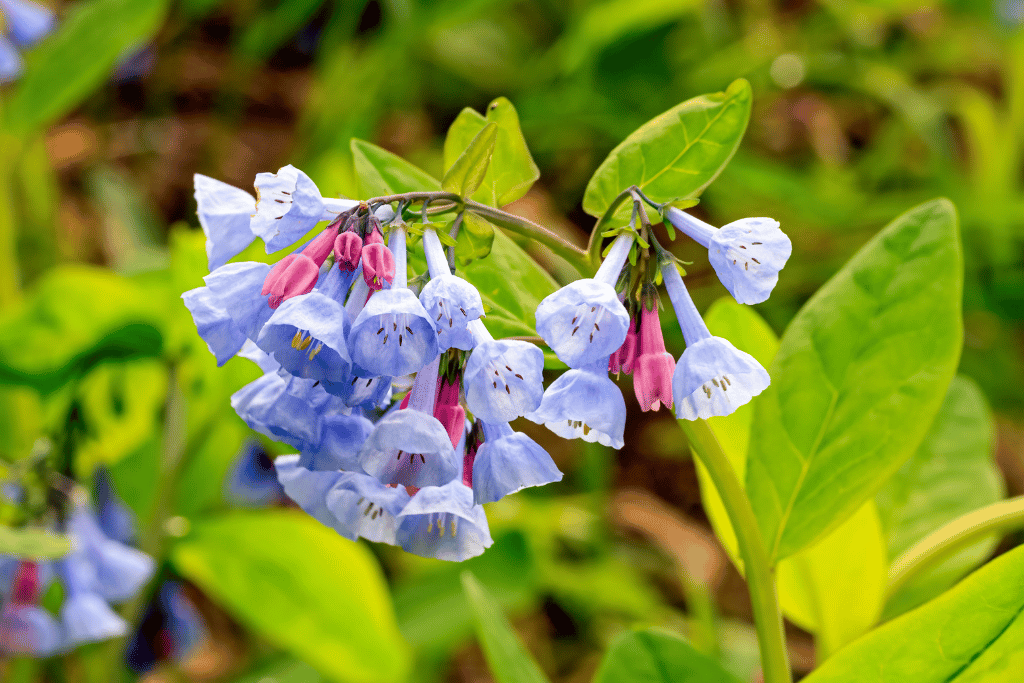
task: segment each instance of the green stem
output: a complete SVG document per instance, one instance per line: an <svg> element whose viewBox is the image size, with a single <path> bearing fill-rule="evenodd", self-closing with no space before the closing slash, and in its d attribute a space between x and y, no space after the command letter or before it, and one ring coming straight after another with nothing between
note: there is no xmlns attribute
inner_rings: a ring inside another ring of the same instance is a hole
<svg viewBox="0 0 1024 683"><path fill-rule="evenodd" d="M978 539L990 534L1011 529L1024 528L1024 496L1018 496L979 509L957 518L927 536L898 557L890 566L887 589L887 597L891 597L913 577Z"/></svg>
<svg viewBox="0 0 1024 683"><path fill-rule="evenodd" d="M466 209L483 217L502 228L544 244L554 253L568 262L584 273L596 272L596 266L587 260L587 253L548 229L525 218L470 200L465 202Z"/></svg>
<svg viewBox="0 0 1024 683"><path fill-rule="evenodd" d="M720 495L735 531L744 566L760 650L765 683L783 683L792 681L781 615L776 594L773 572L755 515L746 494L718 440L704 420L678 420L694 451L706 468Z"/></svg>
<svg viewBox="0 0 1024 683"><path fill-rule="evenodd" d="M609 206L601 217L597 221L589 239L587 250L588 257L591 265L595 270L600 264L601 260L602 232L604 232L604 226L614 215L616 211L623 201L632 196L633 186L622 191L618 196L614 198Z"/></svg>

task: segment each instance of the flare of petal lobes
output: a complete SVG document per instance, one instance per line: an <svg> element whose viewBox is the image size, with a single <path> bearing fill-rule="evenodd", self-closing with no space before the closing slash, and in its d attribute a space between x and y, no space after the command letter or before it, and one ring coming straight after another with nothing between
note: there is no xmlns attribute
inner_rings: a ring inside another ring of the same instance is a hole
<svg viewBox="0 0 1024 683"><path fill-rule="evenodd" d="M435 417L413 409L391 411L379 420L358 454L359 463L363 471L375 477L383 484L399 484L419 487L444 485L457 477L459 465L448 431Z"/></svg>
<svg viewBox="0 0 1024 683"><path fill-rule="evenodd" d="M342 527L327 506L326 501L327 492L338 482L343 473L339 471L312 471L298 465L300 456L295 454L276 457L274 462L279 482L287 495L308 514L324 525L353 540L356 540L347 530Z"/></svg>
<svg viewBox="0 0 1024 683"><path fill-rule="evenodd" d="M247 340L237 354L238 356L246 359L257 365L263 373L276 373L280 369L280 365L273 357L262 350L251 340Z"/></svg>
<svg viewBox="0 0 1024 683"><path fill-rule="evenodd" d="M250 229L250 220L257 207L254 197L245 191L223 182L200 174L194 174L194 193L199 221L206 237L206 249L209 270L214 270L222 265L245 249L256 238Z"/></svg>
<svg viewBox="0 0 1024 683"><path fill-rule="evenodd" d="M364 282L374 291L385 288L385 282L388 286L393 282L395 275L395 261L392 252L382 243L369 243L362 247L361 258Z"/></svg>
<svg viewBox="0 0 1024 683"><path fill-rule="evenodd" d="M364 370L354 365L349 375L340 382L323 381L322 385L327 392L341 399L345 406L353 408L358 407L369 409L385 409L390 402L392 377L386 376L371 375Z"/></svg>
<svg viewBox="0 0 1024 683"><path fill-rule="evenodd" d="M580 438L617 449L623 448L626 413L625 402L619 389L607 376L608 358L603 358L585 368L569 370L553 382L544 393L540 407L525 417L530 420L547 426L551 431L564 438Z"/></svg>
<svg viewBox="0 0 1024 683"><path fill-rule="evenodd" d="M493 423L510 422L540 407L544 391L543 382L543 352L535 345L519 340L489 340L480 342L470 355L465 367L463 378L467 406L472 414L482 421Z"/></svg>
<svg viewBox="0 0 1024 683"><path fill-rule="evenodd" d="M229 502L242 507L265 507L281 500L284 494L272 462L256 441L250 441L243 445L231 468L225 481L225 497Z"/></svg>
<svg viewBox="0 0 1024 683"><path fill-rule="evenodd" d="M633 374L635 394L642 410L646 411L657 410L663 405L671 407L673 403L673 392L672 385L675 367L675 362L671 354L664 352L653 354L642 354L636 361Z"/></svg>
<svg viewBox="0 0 1024 683"><path fill-rule="evenodd" d="M97 594L85 592L66 599L61 608L61 619L64 629L65 647L72 648L85 643L98 642L125 635L127 631L127 623L113 611L106 601Z"/></svg>
<svg viewBox="0 0 1024 683"><path fill-rule="evenodd" d="M443 486L430 486L419 489L399 515L397 542L403 549L416 555L450 561L461 561L482 554L492 543L486 516L482 506L474 504L472 490L457 479Z"/></svg>
<svg viewBox="0 0 1024 683"><path fill-rule="evenodd" d="M13 44L2 34L0 34L0 84L7 83L14 80L20 75L24 68L24 63L22 58Z"/></svg>
<svg viewBox="0 0 1024 683"><path fill-rule="evenodd" d="M443 275L433 278L425 285L420 295L420 300L437 329L437 340L441 350L452 348L471 350L475 344L474 338L467 326L469 322L476 320L484 315L483 303L478 290L471 284L462 278L452 275Z"/></svg>
<svg viewBox="0 0 1024 683"><path fill-rule="evenodd" d="M326 497L326 505L334 517L342 535L353 540L359 537L372 541L395 545L399 521L397 516L411 499L404 486L385 486L372 476L355 472L343 472Z"/></svg>
<svg viewBox="0 0 1024 683"><path fill-rule="evenodd" d="M55 22L54 13L48 7L30 0L0 0L0 13L5 20L7 31L14 41L22 45L29 45L39 40L53 30Z"/></svg>
<svg viewBox="0 0 1024 683"><path fill-rule="evenodd" d="M633 372L639 344L638 336L636 332L636 325L635 318L631 317L627 335L623 343L615 353L611 354L609 362L609 372L630 374Z"/></svg>
<svg viewBox="0 0 1024 683"><path fill-rule="evenodd" d="M337 411L344 408L343 401L327 393L315 380L296 378L286 373L268 373L242 388L231 397L231 405L250 428L273 439L290 445L299 450L319 448L322 432L324 415L329 411Z"/></svg>
<svg viewBox="0 0 1024 683"><path fill-rule="evenodd" d="M536 312L537 331L562 361L572 368L578 368L592 363L599 358L607 358L623 344L627 334L630 317L611 286L593 279L580 279L564 287L545 298L539 305Z"/></svg>
<svg viewBox="0 0 1024 683"><path fill-rule="evenodd" d="M198 333L216 359L218 366L222 366L241 349L247 339L227 309L222 306L219 298L207 287L200 287L186 292L181 295L186 307L191 314Z"/></svg>
<svg viewBox="0 0 1024 683"><path fill-rule="evenodd" d="M386 375L394 377L416 372L439 354L435 330L429 317L417 298L409 289L380 290L372 295L352 325L348 339L348 347L352 361L372 376Z"/></svg>
<svg viewBox="0 0 1024 683"><path fill-rule="evenodd" d="M336 262L340 268L351 271L355 270L359 264L361 257L363 245L362 240L356 232L341 232L335 239L333 250Z"/></svg>
<svg viewBox="0 0 1024 683"><path fill-rule="evenodd" d="M275 173L258 173L254 182L257 193L256 211L250 222L250 230L265 241L267 254L280 249L297 241L319 222L332 216L326 209L324 201L317 187L306 174L289 164Z"/></svg>
<svg viewBox="0 0 1024 683"><path fill-rule="evenodd" d="M84 506L77 506L68 523L68 531L81 546L79 551L86 560L92 564L96 578L95 592L108 601L118 603L132 598L151 578L155 570L155 562L147 554L108 538L103 535L92 512Z"/></svg>
<svg viewBox="0 0 1024 683"><path fill-rule="evenodd" d="M472 481L474 500L477 504L493 502L527 487L543 485L561 480L563 476L547 452L527 435L513 431L508 424L494 425L483 423L485 440L478 450L473 464Z"/></svg>
<svg viewBox="0 0 1024 683"><path fill-rule="evenodd" d="M62 647L63 641L62 631L56 619L47 611L39 606L14 603L7 603L0 614L0 655L26 655L36 657L46 657L56 652Z"/></svg>
<svg viewBox="0 0 1024 683"><path fill-rule="evenodd" d="M727 340L717 337L709 337L687 347L676 366L673 381L673 392L677 417L692 420L730 414L764 390L770 383L769 375L751 355L737 349Z"/></svg>
<svg viewBox="0 0 1024 683"><path fill-rule="evenodd" d="M273 313L273 309L269 306L268 297L261 293L265 281L271 270L270 265L256 262L227 263L203 278L218 306L227 312L240 330L253 342L257 339L263 326Z"/></svg>
<svg viewBox="0 0 1024 683"><path fill-rule="evenodd" d="M275 310L286 300L310 292L316 284L319 277L319 266L311 259L303 253L290 254L273 266L265 281L261 290L261 295L268 295L268 305Z"/></svg>
<svg viewBox="0 0 1024 683"><path fill-rule="evenodd" d="M778 273L785 265L792 252L792 244L788 237L779 227L779 222L769 218L747 218L726 225L713 234L709 250L709 260L723 284L738 302L744 304L756 304L767 300L778 281Z"/></svg>
<svg viewBox="0 0 1024 683"><path fill-rule="evenodd" d="M344 470L361 472L357 456L360 449L372 431L374 426L369 419L354 411L348 415L336 413L326 416L323 420L322 440L317 448L305 450L300 454L299 465L307 469L317 471Z"/></svg>
<svg viewBox="0 0 1024 683"><path fill-rule="evenodd" d="M256 344L268 353L272 353L282 367L296 377L319 380L342 381L351 371L351 363L344 334L344 320L346 315L342 306L334 300L316 291L288 299L271 317L264 326Z"/></svg>

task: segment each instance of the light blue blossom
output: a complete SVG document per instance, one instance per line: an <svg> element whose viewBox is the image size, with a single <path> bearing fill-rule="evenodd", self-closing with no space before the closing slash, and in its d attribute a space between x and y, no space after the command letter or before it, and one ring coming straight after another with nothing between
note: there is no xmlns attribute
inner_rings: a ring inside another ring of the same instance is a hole
<svg viewBox="0 0 1024 683"><path fill-rule="evenodd" d="M462 561L480 554L493 543L483 507L474 503L473 491L460 480L454 480L442 486L430 486L420 489L404 507L398 517L397 543L407 551L421 556L450 561Z"/></svg>
<svg viewBox="0 0 1024 683"><path fill-rule="evenodd" d="M556 291L541 301L536 312L537 331L559 358L571 368L578 368L592 363L600 357L608 357L619 349L626 337L630 319L628 313L616 294L614 287L633 243L634 235L627 233L618 237L594 278L578 280Z"/></svg>
<svg viewBox="0 0 1024 683"><path fill-rule="evenodd" d="M537 346L521 340L494 340L481 321L475 321L469 326L476 339L476 344L466 364L463 379L467 407L478 418L486 422L498 423L509 422L534 410L540 405L543 392L543 353Z"/></svg>
<svg viewBox="0 0 1024 683"><path fill-rule="evenodd" d="M326 471L305 469L299 465L299 455L282 455L275 459L274 463L278 478L286 494L308 514L324 525L345 536L347 531L327 507L326 498L328 492L341 478L342 472L336 470Z"/></svg>
<svg viewBox="0 0 1024 683"><path fill-rule="evenodd" d="M780 230L778 221L770 218L746 218L728 224L718 229L676 208L670 208L666 213L666 219L703 246L709 249L709 260L722 283L740 304L756 304L767 300L778 281L778 273L785 265L792 252L792 244L787 235Z"/></svg>
<svg viewBox="0 0 1024 683"><path fill-rule="evenodd" d="M323 198L315 184L306 174L289 164L275 173L261 173L256 176L255 185L257 192L256 212L250 223L251 232L265 240L267 253L279 250L297 241L319 222L332 219L341 213L357 206L358 201Z"/></svg>
<svg viewBox="0 0 1024 683"><path fill-rule="evenodd" d="M98 467L94 476L96 496L96 503L97 519L101 529L106 536L122 543L129 544L135 542L135 523L134 514L117 494L113 487L109 474L105 467Z"/></svg>
<svg viewBox="0 0 1024 683"><path fill-rule="evenodd" d="M200 174L194 174L194 193L199 221L206 237L206 250L209 270L213 271L244 250L256 238L250 229L251 216L256 212L256 202L253 196L245 191L223 182Z"/></svg>
<svg viewBox="0 0 1024 683"><path fill-rule="evenodd" d="M540 407L535 411L526 415L527 419L546 426L557 435L567 439L578 438L618 449L623 447L626 416L625 402L619 389L608 377L608 356L598 359L588 366L567 371L552 383L544 393Z"/></svg>
<svg viewBox="0 0 1024 683"><path fill-rule="evenodd" d="M399 484L419 487L444 485L456 477L459 465L447 431L441 423L430 414L411 407L407 409L392 411L381 418L359 452L358 458L361 468L384 484Z"/></svg>
<svg viewBox="0 0 1024 683"><path fill-rule="evenodd" d="M437 341L441 351L451 348L469 350L473 348L474 338L467 325L484 315L483 304L478 290L467 281L450 273L441 244L434 229L424 229L423 246L431 279L424 287L420 295L420 300L437 329Z"/></svg>
<svg viewBox="0 0 1024 683"><path fill-rule="evenodd" d="M9 655L27 655L40 658L50 656L59 650L63 641L61 629L56 619L47 611L37 605L11 602L5 605L0 613L0 654Z"/></svg>
<svg viewBox="0 0 1024 683"><path fill-rule="evenodd" d="M321 439L324 415L329 411L335 411L344 407L340 400L327 393L315 380L298 378L283 371L268 373L247 385L231 396L231 405L250 428L271 438L288 444L300 450L317 448Z"/></svg>
<svg viewBox="0 0 1024 683"><path fill-rule="evenodd" d="M230 469L225 480L225 496L230 503L245 507L264 507L282 500L284 494L272 462L264 450L256 440L248 440L243 444Z"/></svg>
<svg viewBox="0 0 1024 683"><path fill-rule="evenodd" d="M315 291L287 299L265 323L256 344L274 356L284 369L297 377L320 380L343 381L351 369L351 363L344 334L345 311L339 302Z"/></svg>
<svg viewBox="0 0 1024 683"><path fill-rule="evenodd" d="M199 335L207 345L209 350L216 358L218 366L222 366L239 351L248 339L228 309L222 305L220 300L209 287L201 287L185 292L181 295L186 307L191 314Z"/></svg>
<svg viewBox="0 0 1024 683"><path fill-rule="evenodd" d="M677 417L692 420L730 414L764 390L770 383L770 376L752 356L735 348L729 341L711 335L693 303L674 264L666 262L661 268L666 290L672 302L687 345L675 368L672 384L673 395Z"/></svg>
<svg viewBox="0 0 1024 683"><path fill-rule="evenodd" d="M50 32L53 28L55 19L52 11L43 5L29 0L0 0L0 26L6 27L6 35L0 34L0 83L6 83L16 78L23 71L24 64L14 44L24 47L33 44Z"/></svg>
<svg viewBox="0 0 1024 683"><path fill-rule="evenodd" d="M55 562L57 572L65 589L65 598L60 611L64 640L63 647L70 649L82 644L106 640L124 635L127 631L127 623L112 610L107 602L93 589L97 584L97 579L93 568L84 558L73 554Z"/></svg>
<svg viewBox="0 0 1024 683"><path fill-rule="evenodd" d="M397 517L411 499L404 486L385 486L374 477L356 472L344 472L326 495L326 505L335 517L340 534L351 540L361 537L376 542L395 544L399 521Z"/></svg>
<svg viewBox="0 0 1024 683"><path fill-rule="evenodd" d="M71 515L67 525L68 533L74 537L76 545L73 552L80 553L81 558L91 564L95 572L95 591L109 602L122 602L134 597L149 580L155 571L155 563L149 555L107 537L102 532L93 512L86 505L77 505Z"/></svg>
<svg viewBox="0 0 1024 683"><path fill-rule="evenodd" d="M271 269L271 265L255 262L239 262L224 265L204 277L204 281L211 292L214 304L227 312L238 328L247 338L255 342L258 338L263 326L275 311L268 304L269 297L262 294L264 282Z"/></svg>
<svg viewBox="0 0 1024 683"><path fill-rule="evenodd" d="M373 423L356 410L349 414L335 413L323 418L322 437L316 448L308 448L300 453L299 466L312 470L334 470L361 471L357 457L360 449L374 428Z"/></svg>
<svg viewBox="0 0 1024 683"><path fill-rule="evenodd" d="M527 435L512 430L508 423L493 424L481 422L485 440L477 451L472 470L472 486L475 502L479 504L497 501L505 496L527 487L538 486L561 480L563 476L547 452Z"/></svg>

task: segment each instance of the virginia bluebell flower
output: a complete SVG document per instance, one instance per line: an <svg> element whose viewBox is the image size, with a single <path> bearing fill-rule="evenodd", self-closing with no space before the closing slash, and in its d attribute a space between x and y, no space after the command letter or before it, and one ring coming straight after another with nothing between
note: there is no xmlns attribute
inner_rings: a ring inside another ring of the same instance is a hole
<svg viewBox="0 0 1024 683"><path fill-rule="evenodd" d="M527 487L538 486L561 480L563 476L546 451L527 435L512 430L508 423L494 424L481 422L484 437L484 441L477 451L473 462L471 478L474 500L478 504L497 501L505 496Z"/></svg>
<svg viewBox="0 0 1024 683"><path fill-rule="evenodd" d="M672 389L677 417L692 420L730 414L764 390L770 383L769 375L751 355L737 349L728 340L712 336L701 318L688 293L674 263L664 263L661 268L666 290L672 302L687 346L676 366L673 378Z"/></svg>
<svg viewBox="0 0 1024 683"><path fill-rule="evenodd" d="M659 317L657 297L653 297L653 301L641 304L640 352L633 365L634 390L642 411L658 410L663 404L671 408L673 401L672 382L675 365L674 358L666 351Z"/></svg>
<svg viewBox="0 0 1024 683"><path fill-rule="evenodd" d="M61 647L63 640L60 626L54 617L47 611L38 605L41 584L39 574L39 567L35 562L21 561L16 567L13 577L8 600L0 613L0 655L27 655L37 657L45 657L54 653Z"/></svg>
<svg viewBox="0 0 1024 683"><path fill-rule="evenodd" d="M300 453L299 466L312 470L338 470L361 471L358 461L358 452L374 428L373 423L361 414L359 409L354 409L350 414L336 413L325 416L323 420L322 437L319 444L314 448L308 448Z"/></svg>
<svg viewBox="0 0 1024 683"><path fill-rule="evenodd" d="M537 346L521 340L494 340L480 320L470 323L470 329L475 338L475 346L466 364L463 377L467 406L474 416L486 422L498 423L509 422L534 410L540 405L543 392L543 353Z"/></svg>
<svg viewBox="0 0 1024 683"><path fill-rule="evenodd" d="M200 174L194 174L194 193L197 204L197 211L200 224L206 236L206 248L209 270L213 271L244 250L256 237L250 229L250 219L256 211L256 201L252 195L245 191L223 182Z"/></svg>
<svg viewBox="0 0 1024 683"><path fill-rule="evenodd" d="M273 439L286 443L300 450L318 447L322 434L324 414L344 409L344 404L341 400L329 394L314 380L295 377L283 371L267 373L233 394L231 398L231 405L250 428Z"/></svg>
<svg viewBox="0 0 1024 683"><path fill-rule="evenodd" d="M352 361L371 375L401 376L418 371L439 354L434 325L419 300L406 286L407 267L406 262L405 229L401 226L393 226L391 236L391 247L395 260L395 280L391 289L374 292L353 322L348 336L348 347Z"/></svg>
<svg viewBox="0 0 1024 683"><path fill-rule="evenodd" d="M630 320L628 313L616 294L614 287L635 239L631 233L625 233L617 237L609 253L593 279L578 280L556 291L541 301L536 312L537 331L559 358L572 369L589 365L599 358L607 358L621 346L626 337Z"/></svg>
<svg viewBox="0 0 1024 683"><path fill-rule="evenodd" d="M609 365L609 373L619 373L632 374L639 346L639 338L636 328L636 316L631 316L629 326L626 337L619 349L610 356Z"/></svg>
<svg viewBox="0 0 1024 683"><path fill-rule="evenodd" d="M0 18L6 30L6 34L0 34L0 84L12 81L23 71L24 64L15 46L28 46L38 41L52 30L54 25L54 14L50 9L38 3L27 0L0 0Z"/></svg>
<svg viewBox="0 0 1024 683"><path fill-rule="evenodd" d="M223 365L239 351L248 338L240 328L235 318L209 287L200 287L185 292L181 295L186 307L191 314L199 335L207 345L210 352L215 356L218 366Z"/></svg>
<svg viewBox="0 0 1024 683"><path fill-rule="evenodd" d="M335 470L309 470L299 465L299 455L284 455L276 458L274 462L279 481L288 497L301 507L304 511L322 524L336 531L345 536L348 530L340 524L332 511L328 509L326 501L327 494L342 476L342 472Z"/></svg>
<svg viewBox="0 0 1024 683"><path fill-rule="evenodd" d="M64 586L65 598L60 611L64 637L63 647L70 649L82 644L106 640L124 635L127 631L127 623L112 610L107 602L95 590L97 579L92 565L82 556L75 552L55 562L57 574Z"/></svg>
<svg viewBox="0 0 1024 683"><path fill-rule="evenodd" d="M756 304L767 300L778 280L778 274L792 253L792 244L787 235L780 230L778 221L768 218L746 218L728 224L718 229L676 208L670 208L666 213L666 218L674 225L709 250L709 259L720 280L738 302L744 304Z"/></svg>
<svg viewBox="0 0 1024 683"><path fill-rule="evenodd" d="M250 439L243 444L230 469L225 480L225 496L230 503L244 507L263 507L274 504L284 498L284 492L279 482L271 459L256 440Z"/></svg>
<svg viewBox="0 0 1024 683"><path fill-rule="evenodd" d="M204 281L212 294L217 306L228 313L240 331L249 339L256 341L263 326L275 311L268 304L268 296L262 294L264 283L271 270L271 265L255 262L227 263L204 277Z"/></svg>
<svg viewBox="0 0 1024 683"><path fill-rule="evenodd" d="M306 174L289 164L275 173L261 173L256 175L255 186L257 193L256 212L250 223L251 232L265 240L267 253L279 250L295 242L315 226L318 222L334 218L339 214L357 206L358 202L351 200L323 198L315 184Z"/></svg>
<svg viewBox="0 0 1024 683"><path fill-rule="evenodd" d="M315 291L288 299L266 322L256 344L267 352L272 354L285 370L297 377L338 382L343 381L349 373L351 364L344 332L345 311L341 304L333 299Z"/></svg>
<svg viewBox="0 0 1024 683"><path fill-rule="evenodd" d="M187 597L182 582L167 579L160 587L157 594L147 609L132 638L125 653L127 665L131 670L141 674L149 672L159 660L169 659L180 662L206 636L207 630L200 615Z"/></svg>
<svg viewBox="0 0 1024 683"><path fill-rule="evenodd" d="M326 497L326 505L335 517L340 534L351 540L361 537L376 542L395 544L399 521L397 517L410 500L409 494L404 486L385 486L374 477L358 472L343 472Z"/></svg>
<svg viewBox="0 0 1024 683"><path fill-rule="evenodd" d="M397 543L407 551L422 556L451 561L461 561L480 554L493 543L483 507L474 503L473 491L460 480L454 480L442 486L430 486L419 489L398 515Z"/></svg>
<svg viewBox="0 0 1024 683"><path fill-rule="evenodd" d="M626 406L622 395L618 388L608 377L609 358L605 356L582 368L567 371L552 383L544 393L541 404L538 409L526 415L527 419L545 425L556 434L568 439L577 438L618 449L622 448L626 413Z"/></svg>
<svg viewBox="0 0 1024 683"><path fill-rule="evenodd" d="M77 545L73 552L79 554L83 560L91 564L95 572L95 591L109 602L123 602L133 597L149 581L155 570L155 563L149 555L107 537L102 532L94 514L87 505L80 504L75 507L67 523L68 533L73 536Z"/></svg>
<svg viewBox="0 0 1024 683"><path fill-rule="evenodd" d="M474 338L468 327L469 323L480 318L484 313L483 304L478 290L466 280L451 274L440 242L433 228L425 228L423 236L423 249L431 279L424 287L420 295L420 300L437 329L437 341L441 351L451 348L470 350L474 345Z"/></svg>
<svg viewBox="0 0 1024 683"><path fill-rule="evenodd" d="M135 540L135 527L134 514L117 494L113 487L109 474L105 467L100 466L96 471L94 477L97 520L104 535L110 538L125 544L132 544Z"/></svg>

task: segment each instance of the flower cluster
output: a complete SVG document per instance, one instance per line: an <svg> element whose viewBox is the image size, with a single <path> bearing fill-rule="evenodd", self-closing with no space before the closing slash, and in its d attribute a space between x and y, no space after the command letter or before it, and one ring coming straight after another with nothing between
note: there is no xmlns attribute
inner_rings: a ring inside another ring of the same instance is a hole
<svg viewBox="0 0 1024 683"><path fill-rule="evenodd" d="M562 476L547 453L528 437L511 429L508 423L541 407L543 352L526 341L493 339L485 326L483 301L474 286L452 273L440 238L431 225L407 226L389 205L326 199L304 173L290 166L256 177L257 201L248 192L196 175L196 197L211 269L204 286L182 295L203 339L221 364L237 354L256 362L265 374L233 395L232 407L253 430L294 447L298 453L276 459L277 474L286 494L309 514L346 537L393 544L420 555L458 561L482 553L492 542L482 505L526 487L557 481ZM326 220L318 234L272 266L260 263L226 263L259 236L270 253L297 241ZM418 294L408 287L408 235L411 230L420 231L429 279Z"/></svg>
<svg viewBox="0 0 1024 683"><path fill-rule="evenodd" d="M50 32L54 25L54 13L48 8L30 0L0 0L0 24L6 28L0 35L0 84L12 81L18 77L24 68L24 62L16 47L26 47L38 41Z"/></svg>

